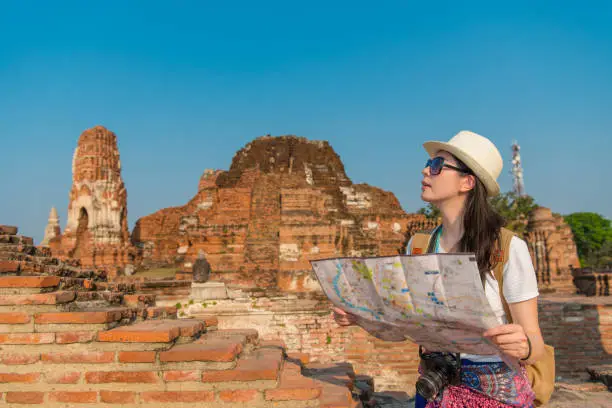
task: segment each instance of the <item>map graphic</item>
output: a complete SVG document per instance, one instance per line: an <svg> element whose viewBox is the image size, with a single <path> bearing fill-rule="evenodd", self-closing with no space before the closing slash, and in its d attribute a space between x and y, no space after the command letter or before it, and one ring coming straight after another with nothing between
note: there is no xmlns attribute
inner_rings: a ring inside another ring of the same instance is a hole
<svg viewBox="0 0 612 408"><path fill-rule="evenodd" d="M429 254L415 256L403 255L384 257L358 258L340 258L311 261L312 267L324 292L334 305L356 316L358 324L379 338L394 341L410 340L423 346L428 350L485 355L499 354L499 349L481 335L485 330L503 324L491 308L484 292L475 257L471 254Z"/></svg>

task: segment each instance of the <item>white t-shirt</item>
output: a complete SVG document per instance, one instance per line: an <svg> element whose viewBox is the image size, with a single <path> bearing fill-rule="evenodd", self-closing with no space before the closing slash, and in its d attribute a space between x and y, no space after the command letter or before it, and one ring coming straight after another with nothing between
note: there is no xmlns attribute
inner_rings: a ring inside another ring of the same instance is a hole
<svg viewBox="0 0 612 408"><path fill-rule="evenodd" d="M528 248L525 241L515 236L511 240L508 258L503 270L503 292L507 303L515 303L525 301L537 297L539 294L536 275ZM500 324L507 324L507 320L499 292L499 288L493 273L488 273L485 278L485 294ZM486 356L467 354L461 354L461 358L468 359L477 362L497 362L502 360L497 356ZM407 245L407 254L411 254L412 238ZM438 247L437 253L445 253L444 248Z"/></svg>

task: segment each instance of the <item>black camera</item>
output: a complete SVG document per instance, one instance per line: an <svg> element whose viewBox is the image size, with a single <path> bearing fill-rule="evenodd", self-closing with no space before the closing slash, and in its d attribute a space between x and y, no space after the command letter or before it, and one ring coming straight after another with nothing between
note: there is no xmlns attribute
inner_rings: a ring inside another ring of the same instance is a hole
<svg viewBox="0 0 612 408"><path fill-rule="evenodd" d="M446 385L459 385L461 381L461 362L459 354L439 352L423 353L421 347L419 347L419 355L421 359L421 368L423 373L419 378L416 384L416 391L424 398L431 402L443 389Z"/></svg>

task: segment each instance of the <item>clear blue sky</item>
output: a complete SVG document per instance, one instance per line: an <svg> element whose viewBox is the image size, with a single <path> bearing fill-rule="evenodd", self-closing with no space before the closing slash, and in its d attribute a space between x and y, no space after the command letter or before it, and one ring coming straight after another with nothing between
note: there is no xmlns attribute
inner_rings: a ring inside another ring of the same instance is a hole
<svg viewBox="0 0 612 408"><path fill-rule="evenodd" d="M199 177L205 168L228 168L234 153L255 137L265 134L295 134L318 140L328 140L341 157L353 182L365 182L394 192L408 212L420 208L420 171L426 158L420 143L431 138L446 140L459 130L470 129L489 137L500 147L506 163L500 182L504 191L512 188L509 167L511 141L516 138L522 145L527 192L557 212L596 211L612 219L612 9L611 2L467 2L349 1L268 2L44 1L0 1L0 223L19 225L23 233L41 240L50 207L57 206L64 229L71 179L71 159L79 135L85 129L101 123L117 134L128 196L128 215L131 227L137 218L162 208L186 203L196 192Z"/></svg>

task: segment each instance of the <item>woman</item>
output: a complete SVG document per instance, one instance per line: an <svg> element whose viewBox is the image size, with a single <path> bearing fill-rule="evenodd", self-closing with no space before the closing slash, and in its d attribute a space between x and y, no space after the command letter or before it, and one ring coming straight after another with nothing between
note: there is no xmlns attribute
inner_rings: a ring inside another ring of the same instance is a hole
<svg viewBox="0 0 612 408"><path fill-rule="evenodd" d="M545 354L543 339L538 322L537 298L538 292L536 276L526 243L517 237L511 239L509 253L503 271L503 294L509 307L513 324L508 324L497 284L492 271L496 263L495 258L499 250L500 232L505 220L489 205L488 198L499 194L497 179L503 167L503 161L498 150L490 140L472 132L461 131L448 142L426 142L424 146L430 157L423 171L421 198L437 207L441 212L442 223L432 234L432 247L437 253L452 252L475 252L486 296L501 325L482 333L507 356L521 360L521 364L533 364ZM428 402L417 393L415 408L448 407L505 407L510 406L531 407L534 399L524 369L519 372L514 371L497 356L484 356L461 354L462 372L496 373L485 380L508 386L510 395L489 394L468 381L462 376L461 385L445 387L435 400ZM334 318L339 325L355 324L354 316L334 307ZM410 254L412 239L407 246Z"/></svg>

